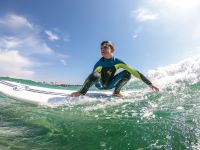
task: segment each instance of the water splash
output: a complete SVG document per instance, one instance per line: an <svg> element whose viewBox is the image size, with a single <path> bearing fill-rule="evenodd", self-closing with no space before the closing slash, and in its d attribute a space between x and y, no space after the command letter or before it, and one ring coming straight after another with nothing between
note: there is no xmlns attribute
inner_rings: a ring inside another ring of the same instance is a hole
<svg viewBox="0 0 200 150"><path fill-rule="evenodd" d="M199 83L200 81L200 57L196 57L194 58L190 58L183 60L176 64L172 64L164 67L160 67L155 70L150 70L148 73L148 77L153 80L154 80L157 85L162 86L162 87L168 85L166 84L183 83L190 84Z"/></svg>

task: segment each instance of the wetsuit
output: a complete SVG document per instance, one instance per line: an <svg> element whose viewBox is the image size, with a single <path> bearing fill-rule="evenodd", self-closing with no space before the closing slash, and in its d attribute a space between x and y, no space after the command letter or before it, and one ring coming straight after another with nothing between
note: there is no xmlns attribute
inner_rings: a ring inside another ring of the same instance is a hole
<svg viewBox="0 0 200 150"><path fill-rule="evenodd" d="M131 76L131 74L135 76L136 78L140 79L148 85L150 85L152 84L146 77L136 70L130 67L122 61L120 59L113 57L111 59L107 59L103 57L94 65L93 72L92 72L85 81L80 91L81 94L85 95L90 87L94 84L99 89L110 89L115 88L114 93L118 94L123 86L130 80ZM124 70L116 74L116 71L121 68L124 69Z"/></svg>

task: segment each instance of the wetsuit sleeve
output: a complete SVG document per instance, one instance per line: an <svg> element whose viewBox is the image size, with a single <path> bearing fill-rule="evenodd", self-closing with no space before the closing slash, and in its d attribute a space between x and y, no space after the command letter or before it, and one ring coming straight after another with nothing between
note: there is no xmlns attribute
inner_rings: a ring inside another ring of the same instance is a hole
<svg viewBox="0 0 200 150"><path fill-rule="evenodd" d="M103 67L100 66L101 62L101 58L94 66L92 73L88 76L79 92L83 95L85 95L91 86L99 79L101 78L99 77L101 77L99 73L101 72L101 68Z"/></svg>
<svg viewBox="0 0 200 150"><path fill-rule="evenodd" d="M102 68L101 63L102 58L94 65L93 72L97 72L100 73Z"/></svg>
<svg viewBox="0 0 200 150"><path fill-rule="evenodd" d="M132 75L141 80L148 85L152 85L152 83L142 74L138 71L134 69L123 63L124 64L119 64L115 65L117 69L120 68L122 68L130 72Z"/></svg>

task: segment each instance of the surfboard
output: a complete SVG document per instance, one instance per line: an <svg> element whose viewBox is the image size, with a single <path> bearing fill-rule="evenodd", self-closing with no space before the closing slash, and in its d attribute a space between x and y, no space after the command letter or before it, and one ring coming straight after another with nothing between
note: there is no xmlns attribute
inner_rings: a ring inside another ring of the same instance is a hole
<svg viewBox="0 0 200 150"><path fill-rule="evenodd" d="M15 82L12 81L0 80L0 92L10 97L28 102L36 104L46 105L51 104L59 104L63 103L67 101L77 100L77 98L75 97L71 97L70 94L76 91L71 90L57 89L47 88L29 85ZM90 91L85 95L91 98L102 98L111 97L112 93L112 91Z"/></svg>

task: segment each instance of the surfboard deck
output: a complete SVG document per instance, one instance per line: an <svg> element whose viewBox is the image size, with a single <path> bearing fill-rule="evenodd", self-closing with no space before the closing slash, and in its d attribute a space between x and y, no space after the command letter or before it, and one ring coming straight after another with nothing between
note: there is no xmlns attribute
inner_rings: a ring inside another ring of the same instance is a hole
<svg viewBox="0 0 200 150"><path fill-rule="evenodd" d="M76 92L73 90L69 90L57 89L47 88L29 85L15 82L11 81L0 80L0 92L6 95L14 98L17 99L32 103L37 104L47 105L50 104L57 104L62 103L65 101L70 101L77 100L77 98L76 97L72 97L70 96L72 92ZM112 96L112 91L90 91L85 95L88 96L90 98L107 98Z"/></svg>

